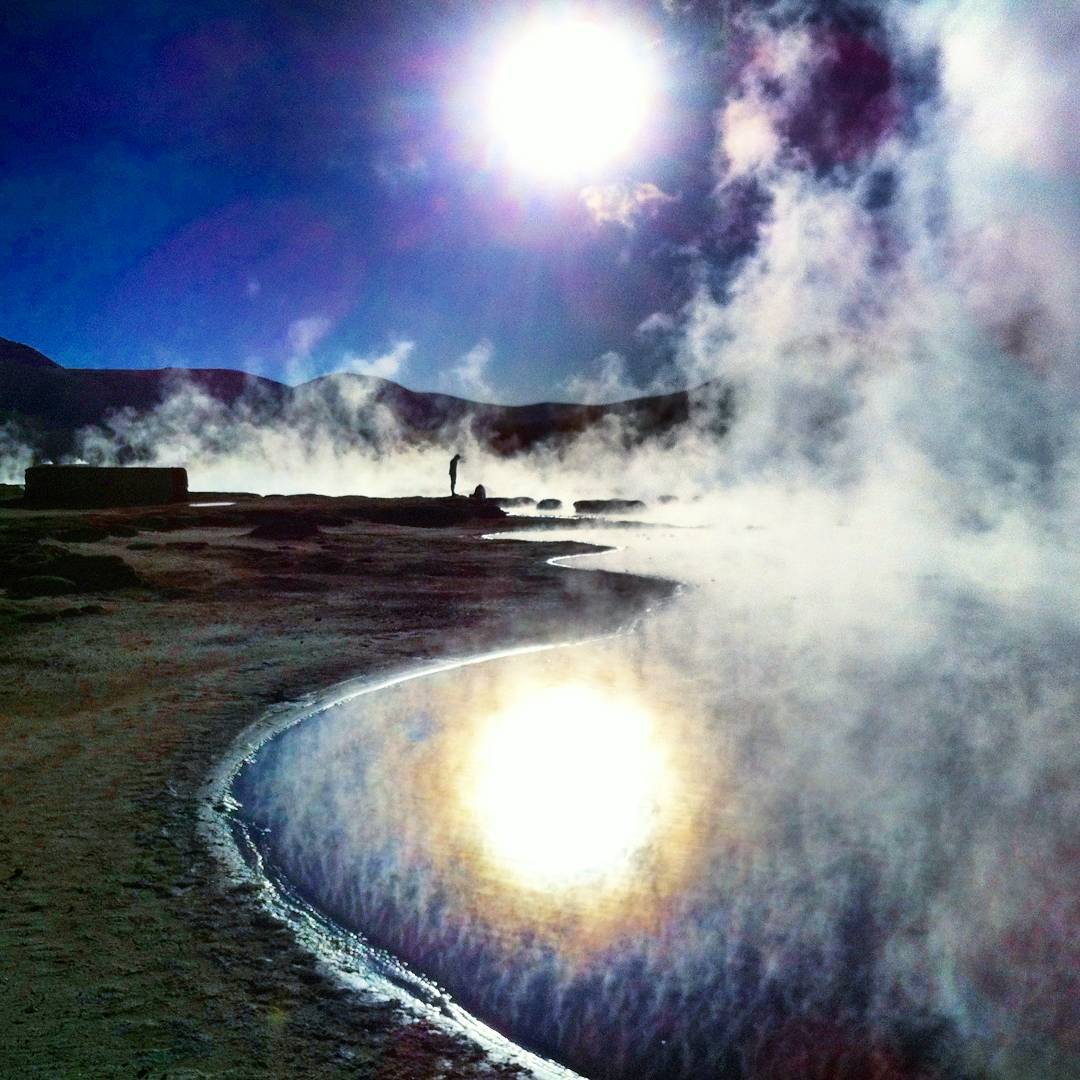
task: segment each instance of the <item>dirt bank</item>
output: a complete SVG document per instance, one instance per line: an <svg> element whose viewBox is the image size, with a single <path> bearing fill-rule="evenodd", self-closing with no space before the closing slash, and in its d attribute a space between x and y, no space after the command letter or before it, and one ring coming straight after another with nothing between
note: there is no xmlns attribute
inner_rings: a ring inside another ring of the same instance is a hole
<svg viewBox="0 0 1080 1080"><path fill-rule="evenodd" d="M564 637L568 626L591 631L614 627L670 591L664 582L550 567L545 560L579 545L481 541L478 533L515 524L510 520L423 528L391 524L393 510L352 500L294 499L260 503L257 522L243 508L43 514L0 509L0 573L32 566L54 594L0 599L0 916L0 1076L354 1076L399 1078L491 1076L501 1072L470 1045L407 1019L393 1006L358 999L321 977L287 933L269 923L246 892L229 887L196 836L194 802L206 774L236 735L268 707L352 675L396 670L411 661ZM95 585L95 564L70 559L72 555L117 555L134 570L138 583L112 573Z"/></svg>

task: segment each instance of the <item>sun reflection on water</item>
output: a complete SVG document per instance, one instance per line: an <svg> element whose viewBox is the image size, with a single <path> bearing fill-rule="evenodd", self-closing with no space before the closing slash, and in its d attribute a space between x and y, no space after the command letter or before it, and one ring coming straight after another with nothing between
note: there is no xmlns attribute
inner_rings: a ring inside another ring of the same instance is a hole
<svg viewBox="0 0 1080 1080"><path fill-rule="evenodd" d="M672 770L656 730L655 717L643 704L605 689L579 682L541 688L510 702L481 721L464 775L460 799L479 831L484 856L522 887L546 891L614 883L633 870L635 856L652 840L672 791Z"/></svg>

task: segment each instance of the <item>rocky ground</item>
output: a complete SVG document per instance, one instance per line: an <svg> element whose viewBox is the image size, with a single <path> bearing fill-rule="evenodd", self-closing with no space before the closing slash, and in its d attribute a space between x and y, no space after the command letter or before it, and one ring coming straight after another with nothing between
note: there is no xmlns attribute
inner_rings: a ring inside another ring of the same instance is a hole
<svg viewBox="0 0 1080 1080"><path fill-rule="evenodd" d="M599 572L555 568L544 561L579 545L482 541L479 534L518 524L512 518L472 519L463 501L296 498L246 501L227 508L46 512L0 509L0 701L0 1073L14 1077L356 1076L385 1078L478 1077L514 1072L488 1062L474 1046L334 985L243 889L231 887L195 833L198 788L233 739L268 707L357 674L396 670L413 661L478 651L614 627L670 591L666 583Z"/></svg>

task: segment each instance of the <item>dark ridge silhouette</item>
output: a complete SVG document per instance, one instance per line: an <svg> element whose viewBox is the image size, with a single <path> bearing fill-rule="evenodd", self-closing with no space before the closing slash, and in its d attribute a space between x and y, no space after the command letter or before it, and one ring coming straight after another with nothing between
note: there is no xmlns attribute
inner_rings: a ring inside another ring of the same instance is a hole
<svg viewBox="0 0 1080 1080"><path fill-rule="evenodd" d="M0 338L0 364L17 366L21 368L57 369L61 366L37 350L27 345L4 338Z"/></svg>
<svg viewBox="0 0 1080 1080"><path fill-rule="evenodd" d="M444 394L413 391L388 380L348 373L326 375L296 387L231 369L73 369L63 367L31 347L0 338L0 420L16 421L29 443L44 456L55 460L74 452L80 429L104 425L110 417L127 410L135 414L148 414L180 386L192 386L232 409L242 403L246 415L268 424L302 413L305 407L318 405L318 413L360 442L377 443L379 436L374 419L367 431L356 420L377 410L390 414L406 443L438 443L444 428L467 429L496 453L509 456L546 443L559 444L604 424L627 447L662 437L691 422L719 436L726 431L731 412L730 392L714 383L694 389L600 405L546 402L517 407L480 403Z"/></svg>

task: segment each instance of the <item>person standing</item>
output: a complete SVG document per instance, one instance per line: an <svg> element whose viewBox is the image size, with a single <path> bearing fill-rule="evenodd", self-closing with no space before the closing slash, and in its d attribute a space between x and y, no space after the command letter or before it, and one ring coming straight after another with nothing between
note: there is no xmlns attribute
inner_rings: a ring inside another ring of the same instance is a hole
<svg viewBox="0 0 1080 1080"><path fill-rule="evenodd" d="M458 465L459 460L461 460L461 455L456 453L450 461L449 468L449 473L451 492L452 498L456 493L456 488Z"/></svg>

